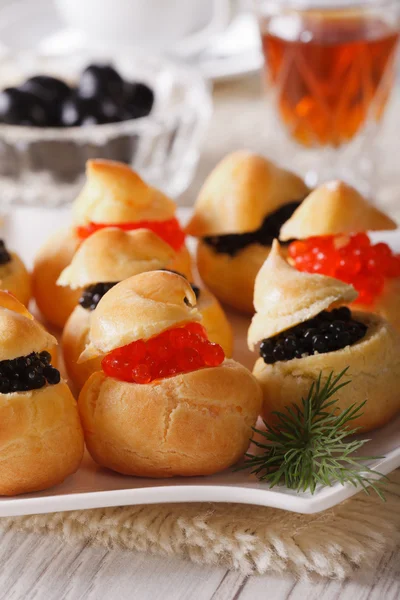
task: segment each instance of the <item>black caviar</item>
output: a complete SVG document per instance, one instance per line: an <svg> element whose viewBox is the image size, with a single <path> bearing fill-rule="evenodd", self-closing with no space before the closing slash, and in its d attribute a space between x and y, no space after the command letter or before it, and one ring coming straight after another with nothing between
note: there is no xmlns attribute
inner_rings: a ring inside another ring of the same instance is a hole
<svg viewBox="0 0 400 600"><path fill-rule="evenodd" d="M10 360L6 360L0 361L0 393L4 394L16 392L23 392L43 388L46 384L51 385L59 384L61 378L58 370L51 365L51 355L46 351L38 353L32 353L26 356L20 357Z"/></svg>
<svg viewBox="0 0 400 600"><path fill-rule="evenodd" d="M309 320L268 339L263 340L260 345L260 355L266 364L272 364L279 361L286 361L311 355L332 352L353 344L363 338L367 331L367 325L353 319L349 307L340 307L329 312L323 311L315 317Z"/></svg>
<svg viewBox="0 0 400 600"><path fill-rule="evenodd" d="M91 311L95 309L101 299L111 288L115 286L119 282L104 282L100 283L94 284L85 288L79 300L79 303L83 308Z"/></svg>
<svg viewBox="0 0 400 600"><path fill-rule="evenodd" d="M7 250L4 241L0 239L0 265L8 264L11 260L11 256Z"/></svg>
<svg viewBox="0 0 400 600"><path fill-rule="evenodd" d="M217 236L204 237L203 239L206 244L212 247L215 252L228 254L234 257L239 251L252 244L259 244L265 246L272 245L273 240L279 237L280 230L283 225L292 215L302 202L296 201L287 204L281 207L274 212L268 215L264 220L262 225L258 230L251 232L239 234L232 234Z"/></svg>

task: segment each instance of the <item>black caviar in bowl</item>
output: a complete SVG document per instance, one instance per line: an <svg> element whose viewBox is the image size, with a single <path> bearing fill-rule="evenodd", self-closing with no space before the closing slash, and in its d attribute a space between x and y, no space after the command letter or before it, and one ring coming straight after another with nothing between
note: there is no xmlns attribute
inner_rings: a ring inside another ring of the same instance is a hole
<svg viewBox="0 0 400 600"><path fill-rule="evenodd" d="M91 64L81 74L76 88L70 87L64 80L44 75L37 75L28 79L18 87L10 87L0 91L0 122L5 124L41 127L70 127L119 122L149 116L154 104L154 92L143 82L125 81L115 68L109 65Z"/></svg>

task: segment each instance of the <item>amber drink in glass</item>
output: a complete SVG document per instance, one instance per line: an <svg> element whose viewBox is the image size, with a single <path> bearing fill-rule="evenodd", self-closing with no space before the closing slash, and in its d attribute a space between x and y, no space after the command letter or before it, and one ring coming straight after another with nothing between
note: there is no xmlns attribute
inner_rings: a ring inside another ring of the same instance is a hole
<svg viewBox="0 0 400 600"><path fill-rule="evenodd" d="M265 66L266 87L273 111L278 115L278 120L290 149L283 149L286 156L292 154L305 169L308 183L315 186L322 179L341 176L368 192L374 168L373 143L394 86L396 57L399 37L400 0L260 0L257 4Z"/></svg>

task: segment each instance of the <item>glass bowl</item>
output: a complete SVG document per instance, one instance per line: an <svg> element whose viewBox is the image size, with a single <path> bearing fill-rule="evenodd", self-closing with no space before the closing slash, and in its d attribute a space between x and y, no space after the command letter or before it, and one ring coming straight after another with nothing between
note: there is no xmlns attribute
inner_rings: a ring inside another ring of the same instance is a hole
<svg viewBox="0 0 400 600"><path fill-rule="evenodd" d="M149 116L117 123L65 128L43 128L0 124L0 173L1 205L15 204L36 205L53 207L73 200L82 186L86 161L91 158L104 158L126 162L149 183L174 197L182 193L191 182L199 157L200 147L212 110L211 90L208 84L197 72L186 66L170 62L164 59L141 54L134 56L130 52L128 56L110 60L125 79L141 81L152 87L155 93L155 103ZM94 57L42 58L22 57L4 60L0 64L0 84L2 89L10 85L16 85L33 74L46 74L58 76L73 84L82 69L91 62L97 62Z"/></svg>

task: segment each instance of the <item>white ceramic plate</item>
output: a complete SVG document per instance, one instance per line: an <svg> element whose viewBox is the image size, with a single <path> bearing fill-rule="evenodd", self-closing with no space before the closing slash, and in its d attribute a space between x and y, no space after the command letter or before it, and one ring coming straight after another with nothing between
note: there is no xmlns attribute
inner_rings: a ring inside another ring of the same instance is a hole
<svg viewBox="0 0 400 600"><path fill-rule="evenodd" d="M61 485L47 491L13 498L0 498L0 517L112 506L175 502L234 502L268 506L303 513L314 513L328 509L355 494L358 490L350 486L337 485L318 489L314 495L307 493L298 494L283 487L269 488L247 472L235 472L231 469L210 477L186 478L173 478L168 480L146 479L123 476L100 468L87 455L82 466L76 474L68 479ZM5 219L5 235L9 247L19 251L29 265L32 261L33 254L44 239L61 224L67 225L69 210L45 210L21 208ZM364 447L363 454L384 457L369 465L385 475L400 466L400 416L387 426L368 435L372 440ZM236 342L235 358L251 368L255 358L248 350L245 342L248 323L247 319L232 313L230 317L235 330ZM397 233L378 237L389 241L394 248L400 250L400 237ZM185 219L188 213L182 209L180 216Z"/></svg>

